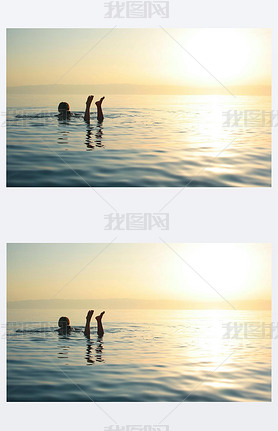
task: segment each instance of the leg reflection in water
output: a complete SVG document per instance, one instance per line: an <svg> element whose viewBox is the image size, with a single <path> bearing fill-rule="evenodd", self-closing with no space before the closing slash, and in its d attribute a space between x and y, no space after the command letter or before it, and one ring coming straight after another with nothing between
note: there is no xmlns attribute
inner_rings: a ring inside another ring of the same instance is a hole
<svg viewBox="0 0 278 431"><path fill-rule="evenodd" d="M102 358L103 348L103 343L101 339L99 338L97 342L96 349L95 348L96 356L96 361L99 362L104 362L104 359Z"/></svg>
<svg viewBox="0 0 278 431"><path fill-rule="evenodd" d="M102 126L100 123L97 127L95 135L95 143L97 147L103 147L102 140L103 133Z"/></svg>
<svg viewBox="0 0 278 431"><path fill-rule="evenodd" d="M102 140L103 133L102 126L101 124L98 124L94 135L94 129L90 126L87 127L85 142L85 144L90 151L96 147L103 147Z"/></svg>
<svg viewBox="0 0 278 431"><path fill-rule="evenodd" d="M88 149L93 149L94 147L93 143L92 142L92 129L89 125L87 128L86 134L85 145L86 145Z"/></svg>
<svg viewBox="0 0 278 431"><path fill-rule="evenodd" d="M86 359L88 364L94 364L95 360L94 361L93 348L93 342L90 340L88 340L87 343L86 353L85 358Z"/></svg>
<svg viewBox="0 0 278 431"><path fill-rule="evenodd" d="M85 358L87 362L88 365L91 365L95 363L96 362L104 362L104 360L102 356L103 352L103 343L102 339L98 338L95 348L94 350L94 343L90 340L87 341L87 345Z"/></svg>

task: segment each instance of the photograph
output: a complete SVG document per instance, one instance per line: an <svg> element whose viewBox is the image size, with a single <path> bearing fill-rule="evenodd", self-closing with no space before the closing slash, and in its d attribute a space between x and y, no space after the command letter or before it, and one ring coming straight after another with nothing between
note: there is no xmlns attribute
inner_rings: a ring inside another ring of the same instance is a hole
<svg viewBox="0 0 278 431"><path fill-rule="evenodd" d="M6 187L271 187L271 128L273 124L271 101L271 29L262 28L120 28L57 28L7 28L7 116L6 120L7 138L7 158Z"/></svg>
<svg viewBox="0 0 278 431"><path fill-rule="evenodd" d="M258 402L271 402L271 347L272 335L271 312L271 244L264 243L8 243L7 249L7 402Z"/></svg>

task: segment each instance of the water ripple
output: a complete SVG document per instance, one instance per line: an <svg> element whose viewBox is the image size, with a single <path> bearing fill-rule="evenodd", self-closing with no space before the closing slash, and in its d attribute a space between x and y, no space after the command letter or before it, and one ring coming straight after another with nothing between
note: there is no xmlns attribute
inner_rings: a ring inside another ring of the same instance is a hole
<svg viewBox="0 0 278 431"><path fill-rule="evenodd" d="M229 110L271 110L270 98L240 96L235 99L219 95L217 104L211 109L212 100L207 96L147 96L135 97L133 105L129 107L130 97L117 96L117 107L112 106L113 97L106 99L104 124L100 127L94 119L90 128L85 125L80 111L66 124L58 122L52 102L46 112L42 112L42 107L28 109L17 106L9 109L7 121L7 185L13 187L86 187L90 185L98 187L104 186L113 187L182 187L190 181L189 187L234 187L271 186L271 127L263 127L258 120L247 126L230 127L224 126L223 113ZM83 178L77 177L75 170ZM67 166L60 157L66 160Z"/></svg>

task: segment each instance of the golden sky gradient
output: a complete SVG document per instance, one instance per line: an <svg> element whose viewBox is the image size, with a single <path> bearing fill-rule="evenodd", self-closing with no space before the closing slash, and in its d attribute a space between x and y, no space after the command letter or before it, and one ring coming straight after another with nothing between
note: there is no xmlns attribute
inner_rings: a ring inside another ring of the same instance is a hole
<svg viewBox="0 0 278 431"><path fill-rule="evenodd" d="M8 301L53 299L101 299L122 298L152 300L164 300L188 301L188 303L208 303L223 302L222 295L228 302L271 301L271 245L264 244L170 244L173 250L161 242L160 244L111 244L104 250L106 244L8 244Z"/></svg>
<svg viewBox="0 0 278 431"><path fill-rule="evenodd" d="M258 92L258 86L271 87L271 31L267 29L169 29L165 30L159 28L155 29L84 29L9 29L7 33L7 86L67 84L75 85L88 84L120 84L168 86L184 86L190 89L210 88L212 93L224 88L221 84L228 88L251 88L251 91Z"/></svg>

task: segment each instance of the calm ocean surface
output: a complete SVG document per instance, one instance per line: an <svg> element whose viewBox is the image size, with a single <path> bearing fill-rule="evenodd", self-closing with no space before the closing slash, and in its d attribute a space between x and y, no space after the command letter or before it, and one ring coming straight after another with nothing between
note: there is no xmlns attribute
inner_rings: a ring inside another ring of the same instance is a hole
<svg viewBox="0 0 278 431"><path fill-rule="evenodd" d="M81 115L84 110L86 95L55 96L51 95L13 95L8 98L7 133L7 185L13 187L100 187L182 187L271 186L271 129L269 125L269 114L262 114L271 110L271 97L231 96L107 96L103 104L105 118L101 127L97 124L94 103L92 107L93 118L90 127L85 124ZM59 122L55 116L59 101L68 101L77 116L66 123ZM227 111L232 111L233 117L228 120Z"/></svg>
<svg viewBox="0 0 278 431"><path fill-rule="evenodd" d="M271 340L266 329L266 336L262 336L262 324L270 323L270 313L262 311L217 311L121 310L107 311L103 319L105 332L103 339L99 341L94 330L89 342L81 332L87 310L69 310L67 314L76 330L68 336L61 336L55 330L58 318L66 313L58 310L10 310L7 335L8 357L7 370L8 376L7 397L8 401L166 401L180 402L207 401L271 401ZM227 327L228 322L232 322L230 336Z"/></svg>

